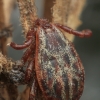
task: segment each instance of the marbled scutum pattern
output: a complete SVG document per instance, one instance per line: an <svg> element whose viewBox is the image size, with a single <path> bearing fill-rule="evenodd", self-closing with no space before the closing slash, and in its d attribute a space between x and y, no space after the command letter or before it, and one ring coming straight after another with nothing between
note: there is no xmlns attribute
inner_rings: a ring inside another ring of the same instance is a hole
<svg viewBox="0 0 100 100"><path fill-rule="evenodd" d="M80 32L72 30L71 28L58 24L53 24L44 19L37 19L34 23L34 24L33 28L30 29L26 36L26 40L24 44L22 45L18 45L12 42L12 43L9 45L15 49L19 50L22 49L27 48L21 59L22 63L22 65L28 64L25 75L25 80L28 85L31 84L31 89L30 93L29 100L79 100L82 94L84 86L84 69L82 65L81 61L72 43L64 36L62 31L59 29L63 29L65 31L71 33L69 34L74 34L80 37L88 37L90 36L92 32L89 30L84 30Z"/></svg>
<svg viewBox="0 0 100 100"><path fill-rule="evenodd" d="M84 83L84 70L80 60L77 53L76 52L72 44L69 40L65 38L62 32L54 26L53 27L52 29L46 29L40 28L40 32L38 34L39 38L38 55L38 66L35 67L38 67L37 77L39 77L38 79L40 87L44 94L47 99L48 100L79 100L80 97L83 91Z"/></svg>

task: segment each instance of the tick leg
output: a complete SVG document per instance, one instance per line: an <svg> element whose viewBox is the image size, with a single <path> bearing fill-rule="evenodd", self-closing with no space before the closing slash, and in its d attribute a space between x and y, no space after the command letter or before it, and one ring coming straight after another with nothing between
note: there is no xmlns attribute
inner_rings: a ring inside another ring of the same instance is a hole
<svg viewBox="0 0 100 100"><path fill-rule="evenodd" d="M25 49L25 48L29 47L32 42L32 38L30 39L23 44L21 45L15 44L17 43L11 42L10 45L11 47L17 50Z"/></svg>
<svg viewBox="0 0 100 100"><path fill-rule="evenodd" d="M32 51L29 47L24 53L21 59L21 60L23 63L24 65L26 63L28 59L32 52Z"/></svg>
<svg viewBox="0 0 100 100"><path fill-rule="evenodd" d="M54 25L57 26L59 28L60 28L65 31L71 34L73 34L80 37L90 37L92 35L92 31L88 29L80 31L80 32L74 30L69 27L63 25L57 24Z"/></svg>
<svg viewBox="0 0 100 100"><path fill-rule="evenodd" d="M24 53L21 60L23 61L23 64L25 64L32 53L33 57L34 56L35 50L35 42L32 42L32 44Z"/></svg>
<svg viewBox="0 0 100 100"><path fill-rule="evenodd" d="M29 96L29 100L36 100L37 87L37 83L35 79L34 79L33 83L31 87L30 95Z"/></svg>
<svg viewBox="0 0 100 100"><path fill-rule="evenodd" d="M25 77L25 81L28 82L29 82L33 71L34 62L32 61L30 61L26 70Z"/></svg>

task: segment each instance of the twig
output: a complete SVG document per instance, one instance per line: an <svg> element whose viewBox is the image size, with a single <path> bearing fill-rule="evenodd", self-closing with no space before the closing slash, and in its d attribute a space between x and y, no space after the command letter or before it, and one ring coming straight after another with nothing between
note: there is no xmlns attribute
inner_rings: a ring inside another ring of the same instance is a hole
<svg viewBox="0 0 100 100"><path fill-rule="evenodd" d="M55 3L52 9L53 10L52 13L52 21L58 23L63 24L67 23L67 19L69 14L70 6L72 0L55 0L55 2L53 3Z"/></svg>
<svg viewBox="0 0 100 100"><path fill-rule="evenodd" d="M13 0L0 0L0 50L2 53L2 54L0 53L0 100L16 100L18 94L17 89L15 85L10 83L9 81L10 77L9 74L10 76L10 72L12 69L12 67L14 62L9 59L8 59L4 56L2 55L7 55L7 43L11 41L12 28L10 24L10 20L11 12L13 8L13 5L15 1ZM14 95L11 94L15 93L14 94Z"/></svg>
<svg viewBox="0 0 100 100"><path fill-rule="evenodd" d="M0 0L0 29L3 29L4 27L4 18L3 5L3 0Z"/></svg>
<svg viewBox="0 0 100 100"><path fill-rule="evenodd" d="M52 8L54 4L54 0L45 0L44 4L45 2L44 7L44 18L48 19L51 23L52 20L52 15L51 8Z"/></svg>
<svg viewBox="0 0 100 100"><path fill-rule="evenodd" d="M0 53L0 98L4 99L5 100L16 100L18 96L18 92L17 88L18 84L25 84L24 79L25 74L24 73L23 69L21 69L20 64L17 60L17 62L12 61L12 60L7 58L6 56L2 55L2 53Z"/></svg>
<svg viewBox="0 0 100 100"><path fill-rule="evenodd" d="M20 17L23 29L24 33L26 34L33 25L34 21L37 17L36 10L34 2L34 0L17 0L18 2L18 4L20 12Z"/></svg>
<svg viewBox="0 0 100 100"><path fill-rule="evenodd" d="M13 3L11 3L15 1L12 0L0 0L0 46L1 52L5 55L7 55L7 43L11 41L11 38L8 37L11 37L12 31L10 25L11 27L10 23L10 19L11 13L13 7Z"/></svg>

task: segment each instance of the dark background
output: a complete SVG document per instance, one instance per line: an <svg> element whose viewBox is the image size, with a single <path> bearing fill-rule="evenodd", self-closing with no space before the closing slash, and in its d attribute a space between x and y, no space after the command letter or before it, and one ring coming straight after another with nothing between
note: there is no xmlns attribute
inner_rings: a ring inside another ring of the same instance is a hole
<svg viewBox="0 0 100 100"><path fill-rule="evenodd" d="M86 38L84 39L76 37L74 43L76 49L78 53L79 54L85 69L86 74L85 75L85 87L84 92L80 100L100 100L100 0L87 0L87 3L82 13L81 18L83 24L77 29L80 30L87 28L91 29L93 32L93 34L91 38ZM12 14L11 19L11 21L14 26L13 37L13 41L17 43L22 43L24 40L22 30L19 19L19 13L18 8L15 8L15 9ZM23 51L19 51L13 50L13 49L9 47L8 53L9 57L14 58L12 59L16 60L20 59L23 53ZM40 0L36 0L36 4L38 9L39 16L42 17L43 11L43 1L41 0L41 2L40 4Z"/></svg>

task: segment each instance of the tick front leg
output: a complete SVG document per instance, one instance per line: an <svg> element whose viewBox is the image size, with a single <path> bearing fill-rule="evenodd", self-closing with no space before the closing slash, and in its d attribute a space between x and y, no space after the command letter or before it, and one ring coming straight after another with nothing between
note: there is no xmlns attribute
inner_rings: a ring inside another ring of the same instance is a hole
<svg viewBox="0 0 100 100"><path fill-rule="evenodd" d="M88 29L80 31L80 32L74 30L69 27L63 25L57 24L54 25L57 26L59 28L60 28L65 31L71 34L73 34L80 37L90 37L92 35L92 31Z"/></svg>
<svg viewBox="0 0 100 100"><path fill-rule="evenodd" d="M17 43L11 42L10 45L11 47L17 50L25 49L25 48L29 47L32 42L32 38L30 39L23 44L21 45L15 44Z"/></svg>

